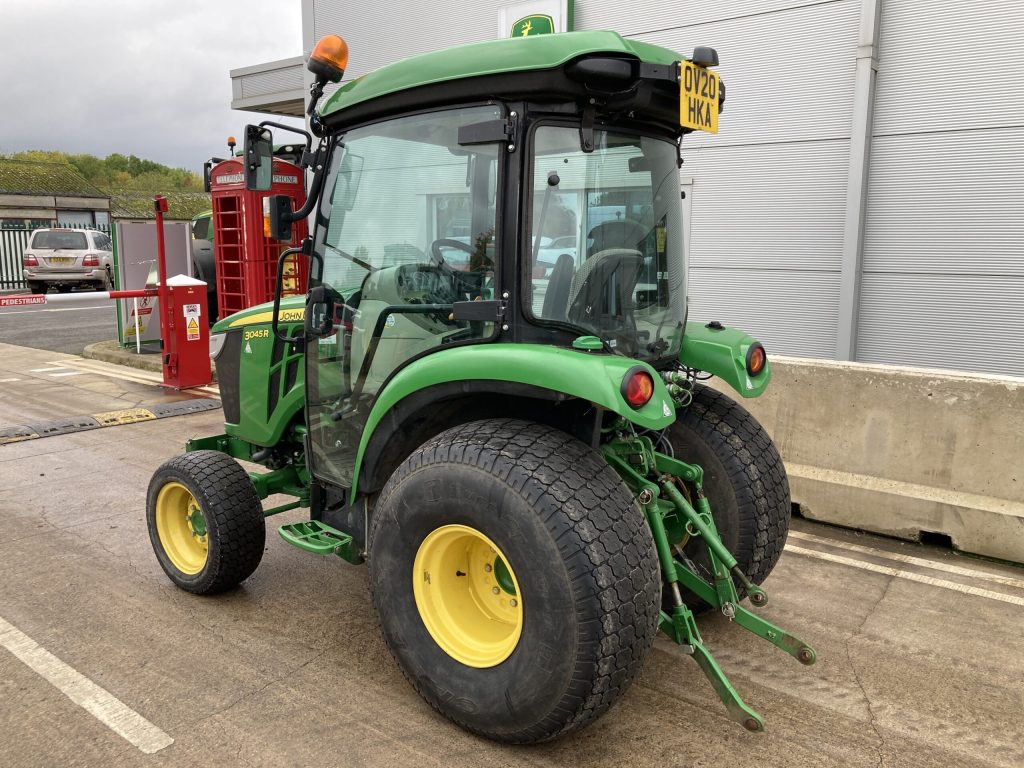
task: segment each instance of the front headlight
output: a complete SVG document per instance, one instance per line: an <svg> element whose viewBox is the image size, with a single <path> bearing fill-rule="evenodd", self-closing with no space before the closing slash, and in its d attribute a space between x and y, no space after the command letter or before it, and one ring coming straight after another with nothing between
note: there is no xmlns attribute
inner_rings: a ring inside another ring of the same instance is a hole
<svg viewBox="0 0 1024 768"><path fill-rule="evenodd" d="M223 333L215 333L211 334L209 344L209 353L211 360L215 361L223 349L228 334L221 332Z"/></svg>

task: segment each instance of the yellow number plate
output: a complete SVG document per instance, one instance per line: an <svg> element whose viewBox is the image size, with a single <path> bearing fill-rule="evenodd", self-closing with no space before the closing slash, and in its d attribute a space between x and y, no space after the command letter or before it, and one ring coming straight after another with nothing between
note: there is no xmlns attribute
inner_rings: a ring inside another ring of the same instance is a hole
<svg viewBox="0 0 1024 768"><path fill-rule="evenodd" d="M713 133L718 133L719 101L719 75L714 72L686 61L682 61L680 73L680 123L683 127Z"/></svg>
<svg viewBox="0 0 1024 768"><path fill-rule="evenodd" d="M52 264L63 265L72 263L73 259L70 257L50 257L48 261Z"/></svg>

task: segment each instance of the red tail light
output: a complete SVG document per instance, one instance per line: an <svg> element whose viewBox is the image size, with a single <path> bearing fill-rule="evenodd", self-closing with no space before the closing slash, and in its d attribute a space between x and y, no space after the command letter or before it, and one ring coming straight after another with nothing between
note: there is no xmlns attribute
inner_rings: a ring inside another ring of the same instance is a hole
<svg viewBox="0 0 1024 768"><path fill-rule="evenodd" d="M622 385L622 394L627 403L634 408L640 408L650 400L654 392L654 382L650 374L644 368L636 367L627 372Z"/></svg>
<svg viewBox="0 0 1024 768"><path fill-rule="evenodd" d="M31 254L23 254L23 266L39 266L38 261L35 255Z"/></svg>
<svg viewBox="0 0 1024 768"><path fill-rule="evenodd" d="M748 373L752 376L756 376L764 370L767 360L765 351L763 347L760 343L755 343L749 348L746 359L746 365Z"/></svg>
<svg viewBox="0 0 1024 768"><path fill-rule="evenodd" d="M83 258L82 265L84 267L100 267L99 258L97 255L87 255Z"/></svg>

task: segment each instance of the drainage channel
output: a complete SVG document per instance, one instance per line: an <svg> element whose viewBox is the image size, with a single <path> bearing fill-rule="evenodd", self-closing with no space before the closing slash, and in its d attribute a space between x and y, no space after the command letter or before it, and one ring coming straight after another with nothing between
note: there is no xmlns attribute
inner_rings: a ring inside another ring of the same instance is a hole
<svg viewBox="0 0 1024 768"><path fill-rule="evenodd" d="M0 428L0 445L17 442L113 426L117 426L220 409L221 405L219 400L204 398L167 403L58 419Z"/></svg>

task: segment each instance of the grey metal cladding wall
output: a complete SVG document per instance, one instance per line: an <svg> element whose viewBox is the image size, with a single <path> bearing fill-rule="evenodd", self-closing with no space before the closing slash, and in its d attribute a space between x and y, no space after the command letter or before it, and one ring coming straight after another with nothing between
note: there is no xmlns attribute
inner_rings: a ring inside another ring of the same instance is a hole
<svg viewBox="0 0 1024 768"><path fill-rule="evenodd" d="M858 7L856 0L842 0L792 8L750 17L734 18L633 35L637 39L671 48L687 55L698 45L712 46L719 52L721 64L717 69L727 86L727 99L717 136L697 132L686 137L686 146L709 146L849 137L852 115L852 86L855 66Z"/></svg>
<svg viewBox="0 0 1024 768"><path fill-rule="evenodd" d="M828 358L835 355L840 262L843 236L858 10L855 0L810 4L770 4L777 10L632 35L640 39L688 53L695 45L713 45L721 55L720 71L728 86L728 99L718 135L690 134L683 141L684 175L692 177L690 280L691 317L696 320L716 319L742 328L761 339L772 352ZM726 16L740 4L709 4L716 14Z"/></svg>
<svg viewBox="0 0 1024 768"><path fill-rule="evenodd" d="M458 1L446 3L428 3L411 0L393 0L385 5L317 0L314 7L314 40L326 34L340 34L350 46L350 65L345 81L407 57L456 45L498 38L499 7L508 3L499 0Z"/></svg>
<svg viewBox="0 0 1024 768"><path fill-rule="evenodd" d="M1024 346L1024 152L1024 127L880 137L874 137L865 234L864 274L861 287L856 358L863 361L922 365L1018 375L1024 375L1024 358L1014 352Z"/></svg>
<svg viewBox="0 0 1024 768"><path fill-rule="evenodd" d="M762 341L770 353L829 358L834 356L836 342L839 275L834 272L804 272L702 268L690 268L689 279L690 319L703 321L717 319L728 325L740 328Z"/></svg>
<svg viewBox="0 0 1024 768"><path fill-rule="evenodd" d="M247 98L296 90L303 91L302 73L304 68L300 65L293 65L289 67L244 75L240 78L241 86L241 97Z"/></svg>
<svg viewBox="0 0 1024 768"><path fill-rule="evenodd" d="M834 357L837 335L837 314L849 139L702 149L685 151L684 173L692 176L689 288L691 319L720 321L743 329L760 339L771 352L811 357Z"/></svg>
<svg viewBox="0 0 1024 768"><path fill-rule="evenodd" d="M869 180L863 265L866 272L890 271L921 274L959 274L1024 275L1024 127L874 137Z"/></svg>
<svg viewBox="0 0 1024 768"><path fill-rule="evenodd" d="M875 135L1024 124L1024 96L1021 89L1021 62L1024 55L1024 4L1018 0L883 0L882 23L874 127Z"/></svg>
<svg viewBox="0 0 1024 768"><path fill-rule="evenodd" d="M1024 360L1011 352L1024 344L1024 151L1024 97L1019 84L1024 74L1024 3L969 0L887 0L883 5L880 57L866 213L865 239L856 354L858 360L1024 375Z"/></svg>
<svg viewBox="0 0 1024 768"><path fill-rule="evenodd" d="M667 2L663 0L641 0L624 5L620 0L576 0L574 12L576 30L610 29L626 36L722 20L757 16L785 9L832 3L838 0L718 0L714 2Z"/></svg>
<svg viewBox="0 0 1024 768"><path fill-rule="evenodd" d="M864 275L861 294L861 316L856 359L865 362L877 362L1024 376L1024 358L1019 352L1024 346L1024 276L935 275L924 281L914 274L874 273Z"/></svg>
<svg viewBox="0 0 1024 768"><path fill-rule="evenodd" d="M683 174L693 178L691 206L690 269L709 267L839 272L843 237L847 162L850 142L845 139L801 143L691 149L684 149Z"/></svg>

